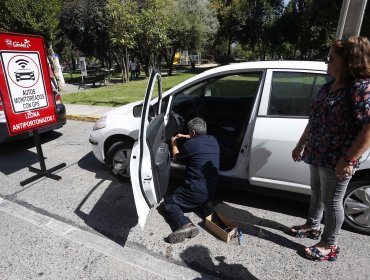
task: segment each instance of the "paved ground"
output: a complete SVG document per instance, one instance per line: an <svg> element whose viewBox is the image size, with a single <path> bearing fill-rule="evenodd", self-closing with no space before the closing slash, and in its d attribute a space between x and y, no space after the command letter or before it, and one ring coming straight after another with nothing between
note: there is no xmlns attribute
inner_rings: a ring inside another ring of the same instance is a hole
<svg viewBox="0 0 370 280"><path fill-rule="evenodd" d="M62 86L61 87L61 93L62 95L71 93L78 92L80 90L84 90L82 89L78 89L78 85L70 84L71 83L66 83Z"/></svg>
<svg viewBox="0 0 370 280"><path fill-rule="evenodd" d="M281 231L287 226L303 223L308 204L279 198L234 191L225 186L226 191L220 194L217 210L237 223L245 234L244 244L240 246L228 244L217 238L205 228L202 217L194 213L187 214L200 228L199 235L180 244L167 244L164 239L171 231L157 207L151 210L144 230L138 225L131 184L125 181L120 181L111 175L105 167L93 157L88 139L93 123L69 120L65 126L51 134L42 144L47 168L66 162L66 167L54 173L63 177L60 181L44 178L22 187L18 182L34 175L26 168L31 165L38 168L37 154L31 140L0 146L0 198L0 209L4 214L0 213L0 279L118 279L116 272L126 273L121 266L137 260L130 252L134 250L144 253L141 262L150 264L159 263L161 267L170 269L171 264L179 264L178 269L190 268L202 276L183 277L187 279L208 279L209 275L223 279L344 279L370 279L370 236L358 234L343 229L340 240L341 253L337 262L314 263L300 256L304 246L313 245L315 241L294 238ZM112 252L122 255L117 263L109 257ZM131 275L123 274L122 279L147 279ZM67 277L53 277L57 272L64 276L67 270ZM149 272L158 275L154 269ZM109 272L104 278L104 270ZM85 234L80 238L81 230ZM169 280L175 278L163 276Z"/></svg>
<svg viewBox="0 0 370 280"><path fill-rule="evenodd" d="M65 219L70 220L82 227L95 229L113 239L117 238L121 244L126 246L134 244L152 254L161 256L170 260L186 263L188 267L205 272L209 275L219 276L224 279L310 279L319 277L324 279L370 279L370 270L368 264L370 257L369 237L344 230L341 236L341 255L336 263L313 263L301 257L302 246L313 245L313 240L301 240L287 236L282 231L285 225L302 224L307 205L296 204L291 205L285 200L263 198L256 203L256 196L243 193L235 197L224 196L219 209L238 224L245 233L245 243L241 246L234 246L227 244L211 235L203 226L201 218L193 213L188 214L202 229L198 237L180 244L172 245L165 243L163 238L171 231L156 208L151 211L144 231L137 225L137 221L132 216L135 212L130 184L126 182L118 182L110 177L96 161L91 154L91 148L87 146L82 149L81 143L86 143L92 124L87 125L82 131L73 120L64 127L60 131L63 135L59 143L51 142L48 155L62 147L68 147L69 156L67 161L71 161L61 173L70 171L69 176L64 176L64 191L50 184L49 180L42 180L40 186L34 185L39 189L48 189L42 192L52 202L45 204L45 198L38 197L38 191L27 188L19 194L16 189L19 171L7 176L2 181L12 180L12 183L6 183L8 195L14 196L17 200L22 200L27 192L36 191L28 203L52 213L57 213ZM100 108L66 104L69 119L74 114L82 118L85 114L90 117L98 118L111 108L104 107ZM102 196L81 212L80 205L90 201L93 194ZM76 139L66 138L69 133L76 133L72 131L79 131ZM4 158L4 168L12 168L5 163L12 161ZM88 192L87 196L78 195L80 191ZM79 216L74 214L86 211L88 214ZM58 201L54 199L64 195L65 199ZM112 216L113 211L117 211L116 216ZM265 208L260 206L266 202ZM72 85L68 90L74 90Z"/></svg>

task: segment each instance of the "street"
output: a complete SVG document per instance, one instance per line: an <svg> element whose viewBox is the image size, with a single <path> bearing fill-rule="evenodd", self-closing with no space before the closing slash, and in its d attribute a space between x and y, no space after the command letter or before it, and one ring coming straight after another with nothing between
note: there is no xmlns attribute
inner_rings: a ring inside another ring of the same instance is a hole
<svg viewBox="0 0 370 280"><path fill-rule="evenodd" d="M287 235L282 231L288 226L304 223L304 219L308 203L282 198L228 189L226 182L222 185L217 200L216 209L235 222L244 233L244 243L240 245L227 244L210 233L205 227L201 217L194 213L187 214L200 228L200 235L179 244L168 244L164 240L171 230L156 207L150 211L144 230L137 223L137 217L130 183L118 180L100 163L93 157L88 137L94 123L69 120L63 128L41 137L46 168L50 168L65 162L67 166L54 173L62 177L60 182L46 177L21 187L20 182L34 175L27 166L39 167L36 150L31 139L0 145L0 241L2 245L0 256L0 279L211 279L215 278L228 279L370 279L370 236L362 235L343 229L340 240L341 254L336 262L315 263L302 257L301 252L305 246L316 244L312 239L298 239Z"/></svg>

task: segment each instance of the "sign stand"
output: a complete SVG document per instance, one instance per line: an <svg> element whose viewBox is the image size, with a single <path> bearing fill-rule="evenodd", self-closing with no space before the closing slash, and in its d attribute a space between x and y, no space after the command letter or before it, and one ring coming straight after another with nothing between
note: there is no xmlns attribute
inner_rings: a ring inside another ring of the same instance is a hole
<svg viewBox="0 0 370 280"><path fill-rule="evenodd" d="M43 38L40 36L20 34L4 32L0 32L0 94L8 128L9 136L17 135L23 133L32 131L33 134L41 169L38 169L30 166L28 170L37 174L19 183L23 186L42 177L47 177L59 181L61 177L52 173L57 170L66 166L65 162L50 169L46 169L44 158L42 151L38 129L44 127L58 123L58 119L51 81L50 68L47 57Z"/></svg>
<svg viewBox="0 0 370 280"><path fill-rule="evenodd" d="M35 144L39 158L40 165L41 169L38 169L31 166L29 166L29 171L33 172L37 174L27 179L20 182L20 185L23 186L36 180L44 176L55 180L61 180L61 176L56 175L51 173L66 166L66 163L63 163L51 168L47 170L46 167L42 149L39 135L38 130L33 130Z"/></svg>

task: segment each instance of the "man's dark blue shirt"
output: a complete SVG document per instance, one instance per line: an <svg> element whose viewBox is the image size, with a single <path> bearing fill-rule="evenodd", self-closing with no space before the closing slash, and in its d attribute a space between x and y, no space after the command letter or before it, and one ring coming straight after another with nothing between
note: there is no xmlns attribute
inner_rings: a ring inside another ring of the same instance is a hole
<svg viewBox="0 0 370 280"><path fill-rule="evenodd" d="M187 165L185 183L190 187L192 191L209 195L213 193L217 184L219 165L220 149L217 141L213 136L202 134L192 138L185 142L180 153L176 156L176 160Z"/></svg>

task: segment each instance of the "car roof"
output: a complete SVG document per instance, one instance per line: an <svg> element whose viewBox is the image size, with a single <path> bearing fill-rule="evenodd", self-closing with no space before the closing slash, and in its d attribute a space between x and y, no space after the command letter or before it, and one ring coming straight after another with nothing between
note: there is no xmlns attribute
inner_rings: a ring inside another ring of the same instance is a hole
<svg viewBox="0 0 370 280"><path fill-rule="evenodd" d="M216 70L220 70L222 71L236 69L262 69L260 68L269 69L279 68L288 69L300 69L317 70L321 70L326 69L326 64L322 61L301 61L293 60L295 61L290 61L284 60L286 61L255 61L251 62L235 63L227 65L214 68L209 71Z"/></svg>
<svg viewBox="0 0 370 280"><path fill-rule="evenodd" d="M216 67L205 71L184 81L168 90L165 95L169 94L184 86L186 84L192 84L193 82L206 76L210 76L219 74L224 73L236 71L236 72L244 70L255 70L278 69L294 69L299 70L322 71L326 71L327 67L323 61L300 61L296 60L292 61L284 60L278 61L257 61L251 62L235 63L223 66Z"/></svg>

